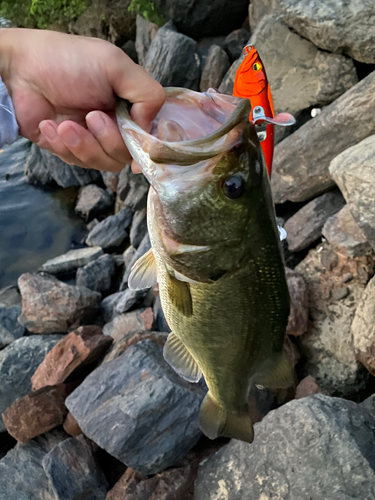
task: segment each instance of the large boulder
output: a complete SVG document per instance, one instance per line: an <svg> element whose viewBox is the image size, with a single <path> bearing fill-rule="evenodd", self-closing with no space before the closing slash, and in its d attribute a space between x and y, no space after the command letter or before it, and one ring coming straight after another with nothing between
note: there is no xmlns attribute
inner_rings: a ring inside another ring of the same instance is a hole
<svg viewBox="0 0 375 500"><path fill-rule="evenodd" d="M77 202L75 209L77 213L86 219L89 220L101 214L106 213L111 209L114 204L114 194L93 184L82 187L79 191Z"/></svg>
<svg viewBox="0 0 375 500"><path fill-rule="evenodd" d="M194 500L316 500L325 499L336 500L369 499L375 497L375 422L374 415L359 405L352 402L319 394L315 396L292 401L267 415L261 423L255 425L255 438L252 444L234 440L200 464L195 486Z"/></svg>
<svg viewBox="0 0 375 500"><path fill-rule="evenodd" d="M210 88L218 88L222 81L224 76L229 68L229 61L228 56L224 50L217 45L211 45L208 52L204 68L202 74L200 84L200 88L201 92L205 92Z"/></svg>
<svg viewBox="0 0 375 500"><path fill-rule="evenodd" d="M375 107L375 71L374 71L324 109L317 117L303 125L299 129L276 146L275 151L271 184L275 203L283 203L288 200L295 202L307 200L330 189L334 184L329 171L330 162L344 150L375 133L375 123L372 111Z"/></svg>

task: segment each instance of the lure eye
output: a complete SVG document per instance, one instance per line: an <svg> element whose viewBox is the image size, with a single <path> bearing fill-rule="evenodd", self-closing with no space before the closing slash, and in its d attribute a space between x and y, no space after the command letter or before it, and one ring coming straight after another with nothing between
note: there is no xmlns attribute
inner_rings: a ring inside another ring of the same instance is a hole
<svg viewBox="0 0 375 500"><path fill-rule="evenodd" d="M242 176L234 175L224 180L223 185L223 191L226 197L233 200L240 198L244 194L245 190L245 182Z"/></svg>
<svg viewBox="0 0 375 500"><path fill-rule="evenodd" d="M262 65L260 63L256 62L257 63L254 63L252 68L253 68L254 71L258 71L262 69Z"/></svg>

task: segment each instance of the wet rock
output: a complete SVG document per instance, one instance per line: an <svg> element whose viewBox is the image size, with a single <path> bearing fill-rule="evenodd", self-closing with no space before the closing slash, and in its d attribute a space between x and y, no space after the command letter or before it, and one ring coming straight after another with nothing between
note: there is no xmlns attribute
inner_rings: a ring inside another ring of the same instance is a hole
<svg viewBox="0 0 375 500"><path fill-rule="evenodd" d="M149 290L134 290L127 288L118 299L114 307L114 311L117 315L122 314L128 311L135 306L141 304L146 296Z"/></svg>
<svg viewBox="0 0 375 500"><path fill-rule="evenodd" d="M374 28L375 4L371 2L358 2L354 0L345 1L329 0L323 4L318 1L301 0L281 0L280 5L280 10L286 22L303 37L310 40L317 46L325 50L338 53L342 52L363 63L375 64L375 32Z"/></svg>
<svg viewBox="0 0 375 500"><path fill-rule="evenodd" d="M104 475L97 465L92 449L88 443L83 439L71 437L56 445L43 459L43 467L55 494L55 498L59 500L79 500L83 499L98 500L105 500L108 489L108 485Z"/></svg>
<svg viewBox="0 0 375 500"><path fill-rule="evenodd" d="M120 246L128 235L127 229L130 225L133 217L133 211L128 208L124 208L114 215L108 217L95 226L90 232L85 242L90 246L99 246L105 249L111 249Z"/></svg>
<svg viewBox="0 0 375 500"><path fill-rule="evenodd" d="M244 442L233 440L201 464L195 485L195 500L216 500L220 499L233 500L253 499L302 500L328 498L332 500L340 500L352 498L372 498L375 494L375 454L373 446L375 435L375 418L359 405L342 399L332 398L320 394L310 397L292 401L267 415L262 422L255 425L255 439L251 446ZM353 481L353 471L355 471L355 481Z"/></svg>
<svg viewBox="0 0 375 500"><path fill-rule="evenodd" d="M141 330L139 331L133 331L126 333L121 337L119 335L117 340L115 341L103 360L103 363L111 361L118 357L126 351L129 347L145 340L150 340L158 346L163 347L166 341L168 336L168 332L164 332L148 331Z"/></svg>
<svg viewBox="0 0 375 500"><path fill-rule="evenodd" d="M70 396L66 401L66 405L77 421L84 434L109 453L128 466L143 474L155 474L172 465L182 458L201 436L198 426L197 418L203 395L199 387L186 383L171 370L164 361L161 349L148 339L130 347L120 356L94 370Z"/></svg>
<svg viewBox="0 0 375 500"><path fill-rule="evenodd" d="M242 56L242 52L244 47L247 43L250 37L249 31L243 28L235 30L226 37L223 46L224 49L229 55L232 60L235 60Z"/></svg>
<svg viewBox="0 0 375 500"><path fill-rule="evenodd" d="M146 59L147 54L149 47L157 32L159 28L156 24L151 22L147 20L143 17L137 14L136 23L136 34L135 47L137 52L139 65L143 66Z"/></svg>
<svg viewBox="0 0 375 500"><path fill-rule="evenodd" d="M84 287L79 287L66 284L49 275L44 276L26 273L20 276L18 283L22 297L22 314L19 318L19 322L29 330L34 333L49 333L66 332L70 329L78 327L81 324L87 324L96 317L101 299L101 295Z"/></svg>
<svg viewBox="0 0 375 500"><path fill-rule="evenodd" d="M293 270L286 268L286 275L290 298L290 311L286 333L296 337L305 333L307 329L308 317L308 290L305 282L303 278L300 274Z"/></svg>
<svg viewBox="0 0 375 500"><path fill-rule="evenodd" d="M43 466L43 459L50 450L67 437L65 433L56 430L40 436L26 444L18 444L12 449L8 453L0 462L0 490L1 500L57 500L55 493Z"/></svg>
<svg viewBox="0 0 375 500"><path fill-rule="evenodd" d="M59 158L48 151L40 149L36 144L33 144L29 155L25 164L25 174L29 183L34 184L40 183L44 185L47 184L56 183L61 187L65 188L71 186L82 186L96 182L101 178L100 173L96 170L83 168L65 163Z"/></svg>
<svg viewBox="0 0 375 500"><path fill-rule="evenodd" d="M104 335L111 336L115 340L117 340L130 332L141 330L151 330L154 321L152 308L146 308L144 309L138 309L134 311L116 316L111 322L104 325L103 330Z"/></svg>
<svg viewBox="0 0 375 500"><path fill-rule="evenodd" d="M358 82L357 73L353 61L345 56L320 51L310 42L289 29L283 21L273 16L267 16L262 19L252 35L250 42L257 48L267 72L267 76L272 90L272 97L276 113L286 111L296 116L303 110L312 106L323 106L330 103Z"/></svg>
<svg viewBox="0 0 375 500"><path fill-rule="evenodd" d="M179 31L195 39L220 35L226 35L235 29L240 27L246 18L248 6L248 0L233 0L229 3L224 3L220 0L212 0L206 3L198 2L192 2L189 0L180 0L178 3L173 0L155 0L154 4L157 11L164 16L165 20L172 20Z"/></svg>
<svg viewBox="0 0 375 500"><path fill-rule="evenodd" d="M68 412L68 413L65 420L63 424L64 431L68 434L75 437L83 433L79 426L77 422L74 418L70 412Z"/></svg>
<svg viewBox="0 0 375 500"><path fill-rule="evenodd" d="M101 172L102 179L106 187L111 191L115 193L117 192L117 188L119 179L119 173L117 172L111 172L101 171L100 174Z"/></svg>
<svg viewBox="0 0 375 500"><path fill-rule="evenodd" d="M60 339L61 335L55 335L51 336L32 336L20 338L4 349L0 353L0 415L18 399L26 395L31 391L31 378L36 369L50 350ZM5 426L0 416L0 432L5 431Z"/></svg>
<svg viewBox="0 0 375 500"><path fill-rule="evenodd" d="M120 290L124 290L126 288L127 284L131 271L132 268L136 261L146 253L151 248L151 244L150 239L148 233L147 233L142 240L142 241L139 246L128 265L125 262L126 268L126 270L123 277Z"/></svg>
<svg viewBox="0 0 375 500"><path fill-rule="evenodd" d="M351 330L353 338L353 343L356 359L362 363L372 375L375 375L375 305L375 278L372 278L367 285L366 289L356 310L353 322L352 321Z"/></svg>
<svg viewBox="0 0 375 500"><path fill-rule="evenodd" d="M313 243L321 237L322 229L327 218L335 214L345 205L345 201L340 192L335 190L324 194L311 201L304 206L285 223L284 228L287 233L288 249L293 252L297 252L309 247Z"/></svg>
<svg viewBox="0 0 375 500"><path fill-rule="evenodd" d="M235 61L232 64L225 75L218 89L219 91L220 92L225 94L232 95L233 93L234 82L237 71L242 61L241 58L240 58Z"/></svg>
<svg viewBox="0 0 375 500"><path fill-rule="evenodd" d="M150 478L143 477L129 467L120 479L108 493L106 500L180 500L193 500L194 480L197 468L197 465L193 462L181 467L162 472Z"/></svg>
<svg viewBox="0 0 375 500"><path fill-rule="evenodd" d="M148 51L144 65L145 70L164 87L185 87L194 90L198 90L199 79L200 75L200 61L196 49L196 42L191 38L175 31L175 28L170 23L160 28L152 41Z"/></svg>
<svg viewBox="0 0 375 500"><path fill-rule="evenodd" d="M103 254L102 248L98 246L96 246L89 248L83 248L71 250L64 254L49 260L42 265L40 269L42 271L51 274L68 273L76 271L79 268L85 266L90 262L95 260Z"/></svg>
<svg viewBox="0 0 375 500"><path fill-rule="evenodd" d="M144 208L136 212L133 219L131 228L129 236L131 245L135 248L138 248L142 240L147 232L147 211L145 206Z"/></svg>
<svg viewBox="0 0 375 500"><path fill-rule="evenodd" d="M37 436L45 433L62 424L67 411L64 402L67 395L71 392L71 388L64 384L53 387L45 387L37 391L27 395L17 400L2 414L3 420L8 432L12 436L18 441L24 443Z"/></svg>
<svg viewBox="0 0 375 500"><path fill-rule="evenodd" d="M321 389L314 378L310 375L300 381L296 389L295 399L299 399L317 394L323 394L328 395L327 391Z"/></svg>
<svg viewBox="0 0 375 500"><path fill-rule="evenodd" d="M138 211L146 207L147 201L147 197L149 188L149 184L146 178L142 174L138 175L129 172L126 177L124 176L121 177L121 185L119 181L118 194L119 199L123 202L123 207L127 207L134 212ZM125 186L124 184L124 179L128 180Z"/></svg>
<svg viewBox="0 0 375 500"><path fill-rule="evenodd" d="M77 286L85 287L91 290L102 293L107 293L111 288L113 278L115 274L116 268L114 257L108 254L105 254L82 268L78 269L76 277L76 282Z"/></svg>
<svg viewBox="0 0 375 500"><path fill-rule="evenodd" d="M317 249L311 250L305 259L296 266L296 271L300 273L306 281L309 292L309 319L307 334L299 338L299 347L303 360L301 364L301 376L312 375L320 386L331 394L347 397L357 396L365 387L368 375L364 369L356 359L352 341L351 326L356 308L360 301L367 283L374 271L374 262L369 257L349 258L341 254L336 254L328 244L321 244ZM346 285L350 292L345 298L339 299L333 293L343 287L343 276L350 272L354 278Z"/></svg>
<svg viewBox="0 0 375 500"><path fill-rule="evenodd" d="M201 92L205 92L210 88L218 88L223 79L224 76L229 68L229 61L228 57L226 53L222 48L217 45L212 45L209 49L203 70L200 82L200 88Z"/></svg>
<svg viewBox="0 0 375 500"><path fill-rule="evenodd" d="M353 217L350 210L349 205L345 205L341 210L334 215L328 218L322 229L322 234L328 242L340 252L344 252L350 257L356 257L372 253L372 248L366 237Z"/></svg>
<svg viewBox="0 0 375 500"><path fill-rule="evenodd" d="M18 306L7 306L0 302L0 331L3 337L9 337L10 334L13 338L13 340L17 339L23 336L25 332L25 328L18 323L18 318L22 311L22 308Z"/></svg>
<svg viewBox="0 0 375 500"><path fill-rule="evenodd" d="M375 250L375 209L374 196L372 184L375 180L375 135L372 135L355 145L345 150L332 161L329 167L330 173L342 192L349 206L351 213L371 245Z"/></svg>
<svg viewBox="0 0 375 500"><path fill-rule="evenodd" d="M114 203L114 196L107 191L93 184L85 186L80 189L77 202L74 210L80 215L88 220L89 220L101 214L106 213L111 209Z"/></svg>
<svg viewBox="0 0 375 500"><path fill-rule="evenodd" d="M32 377L32 390L37 390L46 386L52 386L64 382L78 368L91 363L102 357L111 345L113 340L110 337L103 335L102 329L98 326L93 325L91 326L81 326L64 337L52 348L38 367Z"/></svg>
<svg viewBox="0 0 375 500"><path fill-rule="evenodd" d="M299 129L276 146L275 151L271 184L275 203L283 203L288 200L296 202L307 200L327 190L335 184L328 170L330 162L344 150L362 140L375 132L375 124L371 110L375 104L375 72L373 72L329 105L315 118L302 125Z"/></svg>

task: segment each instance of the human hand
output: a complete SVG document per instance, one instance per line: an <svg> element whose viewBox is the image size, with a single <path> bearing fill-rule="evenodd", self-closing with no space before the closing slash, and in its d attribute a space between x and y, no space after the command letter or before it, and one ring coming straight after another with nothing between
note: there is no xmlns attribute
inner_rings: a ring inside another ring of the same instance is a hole
<svg viewBox="0 0 375 500"><path fill-rule="evenodd" d="M114 109L117 95L133 103L131 114L134 121L147 130L164 102L165 94L161 86L136 64L118 47L99 39L82 37L49 31L14 29L0 29L0 74L12 98L21 135L62 158L65 162L83 167L111 171L119 171L130 161L130 157L117 126Z"/></svg>

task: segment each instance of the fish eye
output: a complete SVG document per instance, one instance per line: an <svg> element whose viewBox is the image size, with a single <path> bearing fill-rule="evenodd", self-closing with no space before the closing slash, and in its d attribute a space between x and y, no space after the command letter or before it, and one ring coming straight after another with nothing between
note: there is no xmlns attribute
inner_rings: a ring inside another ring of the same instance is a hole
<svg viewBox="0 0 375 500"><path fill-rule="evenodd" d="M223 185L223 191L226 197L233 200L240 198L244 194L245 190L245 180L240 175L234 175L224 180Z"/></svg>
<svg viewBox="0 0 375 500"><path fill-rule="evenodd" d="M255 63L254 63L252 68L253 68L254 71L258 71L262 69L262 65L258 62L257 62Z"/></svg>

